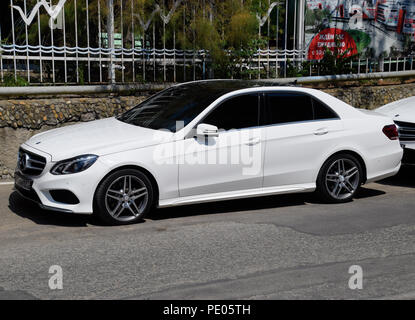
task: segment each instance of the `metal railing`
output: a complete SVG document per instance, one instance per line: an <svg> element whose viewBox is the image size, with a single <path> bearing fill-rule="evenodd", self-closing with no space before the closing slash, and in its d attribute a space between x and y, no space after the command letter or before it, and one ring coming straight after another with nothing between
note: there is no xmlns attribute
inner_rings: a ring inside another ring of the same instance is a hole
<svg viewBox="0 0 415 320"><path fill-rule="evenodd" d="M5 33L0 27L0 81L2 82L11 77L15 79L21 77L30 84L91 84L149 82L181 82L215 77L209 52L205 50L184 50L176 47L176 28L172 27L173 38L168 47L166 43L166 28L173 14L183 5L183 29L195 17L194 9L190 14L185 0L174 0L170 11L156 4L153 11L146 22L136 9L135 0L9 0L11 24ZM288 8L288 0L277 2L268 1L269 8L265 16L257 15L260 36L262 27L268 29L267 38L272 39L269 32L271 23L277 26L275 37L276 48L259 49L251 57L237 61L230 68L229 77L250 79L275 78L283 78L297 76L317 76L327 73L319 61L307 61L307 53L301 40L302 36L294 32L293 39L288 37L288 28L303 32L302 20L295 15L300 11L301 5L295 6L293 25L288 26L288 10L285 10L286 19L282 24L283 35L278 36L279 24L278 18L280 9ZM376 72L392 72L413 70L413 57L397 57L375 59L356 57L351 59L347 74L366 74ZM49 25L43 32L41 26L41 14L48 13ZM118 28L114 27L114 5L119 9L117 18ZM103 17L101 3L106 3L107 7L112 9ZM67 5L72 5L72 17L64 13ZM160 28L161 39L156 39L155 28ZM129 31L125 32L127 26L124 22L127 15L131 18L128 24ZM32 36L32 44L29 43L29 28L35 32ZM84 15L78 14L78 4L82 4ZM276 21L271 21L271 12L276 13ZM90 7L91 2L97 5L92 13ZM97 17L93 25L90 21L92 15ZM85 34L78 34L78 29L85 29ZM74 19L72 24L65 20Z"/></svg>
<svg viewBox="0 0 415 320"><path fill-rule="evenodd" d="M0 61L0 78L3 82L6 73L15 74L24 78L32 84L41 83L71 84L88 83L92 84L107 83L108 79L108 68L110 63L115 65L118 82L122 83L145 82L177 82L208 79L215 75L210 71L211 65L211 60L208 52L204 50L152 49L122 48L118 49L98 48L16 45L7 45L3 44L0 48L1 52ZM260 49L248 59L243 60L234 66L235 71L231 78L259 79L264 78L283 78L297 76L317 76L322 75L320 62L306 60L306 51L294 50L282 50ZM356 57L350 59L348 74L365 74L377 72L392 72L414 70L414 57L391 57L380 59L373 59ZM87 70L87 75L81 73L80 69Z"/></svg>
<svg viewBox="0 0 415 320"><path fill-rule="evenodd" d="M43 86L14 87L8 88L0 87L0 97L27 96L31 97L36 96L54 96L63 94L78 95L106 93L117 93L146 92L153 92L160 91L175 84L167 83L144 83L126 84L104 85L91 85ZM273 82L277 85L304 85L318 83L344 81L374 80L378 79L415 77L415 70L412 71L386 72L379 72L364 74L331 75L323 76L313 76L277 79L266 79L260 80L268 85Z"/></svg>
<svg viewBox="0 0 415 320"><path fill-rule="evenodd" d="M0 50L3 54L0 56L1 78L3 82L5 72L15 73L20 76L26 76L28 82L32 83L41 82L66 83L102 83L107 82L109 64L112 63L120 75L119 82L167 81L177 82L180 77L180 81L203 79L207 77L206 72L207 52L203 50L153 49L121 48L110 49L106 48L60 47L55 46L1 45ZM80 76L80 69L87 70L87 75ZM86 64L86 68L82 68L82 64Z"/></svg>

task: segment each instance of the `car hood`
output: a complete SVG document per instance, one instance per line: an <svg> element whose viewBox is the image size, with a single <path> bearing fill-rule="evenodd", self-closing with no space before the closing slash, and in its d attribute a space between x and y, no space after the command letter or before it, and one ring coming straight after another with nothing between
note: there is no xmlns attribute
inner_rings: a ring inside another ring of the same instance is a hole
<svg viewBox="0 0 415 320"><path fill-rule="evenodd" d="M377 112L384 114L390 117L395 121L410 122L415 123L415 97L408 98L393 102L383 106L376 109Z"/></svg>
<svg viewBox="0 0 415 320"><path fill-rule="evenodd" d="M34 136L24 143L31 147L51 155L53 161L58 161L84 154L95 154L99 156L107 154L139 148L157 144L161 142L170 140L174 133L163 131L150 129L124 123L114 118L98 120L85 123L67 126L40 133Z"/></svg>

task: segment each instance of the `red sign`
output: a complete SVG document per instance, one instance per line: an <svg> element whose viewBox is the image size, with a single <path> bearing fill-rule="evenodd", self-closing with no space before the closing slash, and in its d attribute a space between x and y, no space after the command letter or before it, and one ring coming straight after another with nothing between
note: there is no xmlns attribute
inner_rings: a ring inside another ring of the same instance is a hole
<svg viewBox="0 0 415 320"><path fill-rule="evenodd" d="M322 31L313 38L309 47L308 56L308 60L319 60L323 58L326 48L334 52L337 46L338 53L340 55L347 51L345 57L349 57L354 55L358 53L355 41L347 32L341 29L333 28L327 28Z"/></svg>

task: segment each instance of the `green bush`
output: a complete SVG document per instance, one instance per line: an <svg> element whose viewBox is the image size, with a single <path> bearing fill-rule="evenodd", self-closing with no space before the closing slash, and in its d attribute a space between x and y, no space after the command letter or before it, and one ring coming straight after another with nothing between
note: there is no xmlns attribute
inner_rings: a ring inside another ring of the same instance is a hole
<svg viewBox="0 0 415 320"><path fill-rule="evenodd" d="M300 64L296 64L288 60L287 63L287 77L302 77L309 76L310 74L310 68L311 62L309 61L304 61Z"/></svg>
<svg viewBox="0 0 415 320"><path fill-rule="evenodd" d="M352 70L350 63L354 56L347 57L348 51L343 52L345 53L339 54L336 50L333 52L326 48L323 58L318 62L319 71L320 75L332 75L347 74L351 72Z"/></svg>
<svg viewBox="0 0 415 320"><path fill-rule="evenodd" d="M7 87L17 87L28 86L29 84L26 79L20 76L17 76L16 80L14 74L10 73L8 73L4 75L4 77L3 82L0 82L0 86Z"/></svg>

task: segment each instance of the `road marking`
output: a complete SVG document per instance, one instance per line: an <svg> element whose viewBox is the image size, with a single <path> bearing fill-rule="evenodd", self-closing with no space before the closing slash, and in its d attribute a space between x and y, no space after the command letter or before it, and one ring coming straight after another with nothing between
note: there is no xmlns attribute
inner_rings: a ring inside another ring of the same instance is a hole
<svg viewBox="0 0 415 320"><path fill-rule="evenodd" d="M0 185L12 185L15 183L13 182L0 182Z"/></svg>

